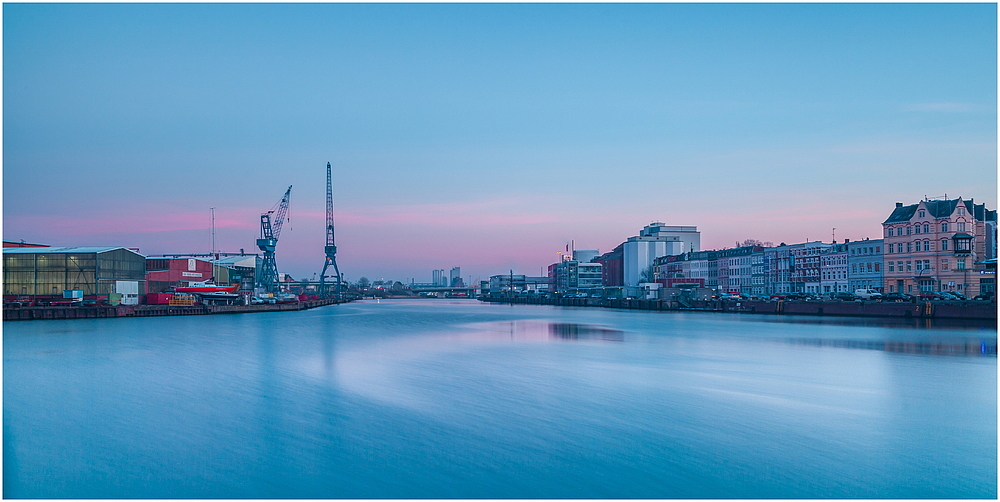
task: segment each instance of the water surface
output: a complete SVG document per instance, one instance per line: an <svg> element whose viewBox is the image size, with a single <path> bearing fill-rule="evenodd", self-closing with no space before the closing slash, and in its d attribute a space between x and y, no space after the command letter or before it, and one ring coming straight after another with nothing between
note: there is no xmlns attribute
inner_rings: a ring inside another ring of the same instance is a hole
<svg viewBox="0 0 1000 502"><path fill-rule="evenodd" d="M995 326L972 322L942 326L903 322L479 304L475 301L403 300L359 302L298 312L156 318L4 322L4 497L24 498L997 498L997 379Z"/></svg>

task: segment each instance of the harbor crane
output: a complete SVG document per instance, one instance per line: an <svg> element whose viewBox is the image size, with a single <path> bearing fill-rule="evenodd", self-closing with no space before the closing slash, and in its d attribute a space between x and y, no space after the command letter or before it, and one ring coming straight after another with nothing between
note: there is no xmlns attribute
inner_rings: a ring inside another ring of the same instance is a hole
<svg viewBox="0 0 1000 502"><path fill-rule="evenodd" d="M275 258L275 249L289 205L291 186L290 185L277 205L277 209L272 209L262 214L260 218L260 237L256 242L258 247L263 253L263 258L260 276L257 281L259 287L266 291L275 291L279 281ZM275 219L271 219L273 213Z"/></svg>
<svg viewBox="0 0 1000 502"><path fill-rule="evenodd" d="M319 292L326 298L329 294L326 288L325 280L327 276L328 267L332 264L336 275L334 277L336 281L336 293L338 297L341 295L341 287L342 277L336 262L336 250L334 228L334 215L332 189L331 165L329 161L327 164L326 179L327 183L326 188L326 243L324 248L325 258L324 265L320 277L320 283Z"/></svg>

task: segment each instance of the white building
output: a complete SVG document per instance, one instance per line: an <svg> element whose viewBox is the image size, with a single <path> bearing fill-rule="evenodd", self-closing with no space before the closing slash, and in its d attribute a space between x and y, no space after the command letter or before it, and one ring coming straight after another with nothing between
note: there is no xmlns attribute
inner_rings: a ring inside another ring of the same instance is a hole
<svg viewBox="0 0 1000 502"><path fill-rule="evenodd" d="M435 269L432 273L432 283L436 286L448 286L448 279L444 275L444 269Z"/></svg>
<svg viewBox="0 0 1000 502"><path fill-rule="evenodd" d="M848 245L846 244L835 244L829 248L826 252L820 256L820 268L821 278L820 282L821 292L823 295L841 292L850 292L848 272L849 268L848 261Z"/></svg>
<svg viewBox="0 0 1000 502"><path fill-rule="evenodd" d="M653 279L651 270L655 259L662 256L679 255L687 252L700 251L700 234L695 226L667 226L661 222L655 222L644 227L639 236L629 238L623 245L623 281L625 286L638 286L640 282L649 282ZM650 270L649 277L644 278L643 274Z"/></svg>

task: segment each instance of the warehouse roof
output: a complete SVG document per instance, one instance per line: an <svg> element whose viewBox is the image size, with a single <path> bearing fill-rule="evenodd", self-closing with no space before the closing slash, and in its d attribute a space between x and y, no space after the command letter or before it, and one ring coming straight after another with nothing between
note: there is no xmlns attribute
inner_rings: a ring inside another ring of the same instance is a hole
<svg viewBox="0 0 1000 502"><path fill-rule="evenodd" d="M68 246L64 247L46 247L24 248L3 248L3 254L81 254L100 253L122 249L138 254L135 250L129 249L122 246Z"/></svg>

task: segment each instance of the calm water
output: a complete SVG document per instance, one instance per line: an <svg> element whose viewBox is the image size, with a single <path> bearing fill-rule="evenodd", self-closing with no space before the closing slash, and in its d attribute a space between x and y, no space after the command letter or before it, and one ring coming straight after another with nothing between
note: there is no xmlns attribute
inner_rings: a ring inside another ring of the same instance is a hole
<svg viewBox="0 0 1000 502"><path fill-rule="evenodd" d="M288 313L101 320L11 322L3 324L3 440L5 498L978 498L997 498L997 368L995 327L817 320L694 313L674 313L481 304L475 301L403 300L359 303Z"/></svg>

